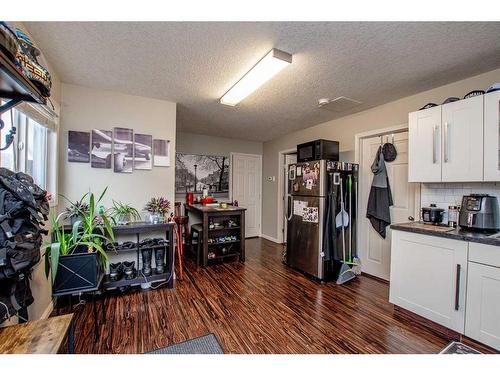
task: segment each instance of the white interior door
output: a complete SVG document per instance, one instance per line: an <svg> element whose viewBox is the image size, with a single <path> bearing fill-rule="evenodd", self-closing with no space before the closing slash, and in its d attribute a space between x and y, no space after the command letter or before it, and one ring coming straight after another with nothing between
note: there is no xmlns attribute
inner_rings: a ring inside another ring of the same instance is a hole
<svg viewBox="0 0 500 375"><path fill-rule="evenodd" d="M261 232L261 188L262 162L261 155L241 154L234 153L232 155L231 169L232 167L232 199L237 200L240 206L246 208L245 221L245 231L246 237L251 237L260 236Z"/></svg>
<svg viewBox="0 0 500 375"><path fill-rule="evenodd" d="M288 181L288 166L297 162L297 153L291 154L285 154L284 157L282 169L283 193L282 199L283 205L283 211L282 215L283 223L283 242L286 243L287 235L287 226L288 204L289 202L287 198L289 192L288 191L289 186Z"/></svg>
<svg viewBox="0 0 500 375"><path fill-rule="evenodd" d="M374 230L366 216L368 199L373 177L371 166L381 142L380 136L362 139L360 163L360 210L359 215L360 219L359 226L359 250L362 266L362 271L389 281L390 271L391 231L388 226L385 240ZM397 158L392 162L386 162L386 166L394 204L390 209L392 222L407 222L409 216L414 216L415 210L415 194L416 184L408 183L408 132L394 133L394 142L397 152ZM392 137L383 136L384 140L388 139L392 142Z"/></svg>

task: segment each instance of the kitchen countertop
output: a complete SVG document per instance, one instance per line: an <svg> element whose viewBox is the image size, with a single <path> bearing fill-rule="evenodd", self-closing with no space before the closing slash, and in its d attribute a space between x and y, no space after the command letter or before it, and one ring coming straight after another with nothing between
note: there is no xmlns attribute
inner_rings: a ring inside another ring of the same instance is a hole
<svg viewBox="0 0 500 375"><path fill-rule="evenodd" d="M445 231L443 226L436 226L429 224L425 224L422 222L410 222L404 223L391 224L390 229L429 235L434 236L465 241L473 242L496 246L500 246L500 233L493 234L491 233L485 233L470 231L466 231L459 228L455 228L448 231Z"/></svg>

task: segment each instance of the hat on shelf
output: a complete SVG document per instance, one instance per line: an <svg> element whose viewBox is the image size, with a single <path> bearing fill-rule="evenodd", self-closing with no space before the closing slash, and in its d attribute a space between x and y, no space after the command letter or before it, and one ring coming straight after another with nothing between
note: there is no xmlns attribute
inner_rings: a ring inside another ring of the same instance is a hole
<svg viewBox="0 0 500 375"><path fill-rule="evenodd" d="M487 90L486 88L486 93L488 93L500 90L500 83L496 82L498 83L493 83Z"/></svg>
<svg viewBox="0 0 500 375"><path fill-rule="evenodd" d="M461 99L457 97L449 97L441 104L453 103L452 102L458 101Z"/></svg>
<svg viewBox="0 0 500 375"><path fill-rule="evenodd" d="M473 97L483 95L485 94L485 91L481 90L475 90L471 91L464 96L464 99L472 98Z"/></svg>
<svg viewBox="0 0 500 375"><path fill-rule="evenodd" d="M421 108L418 110L422 110L431 108L437 106L437 104L433 103L428 103Z"/></svg>

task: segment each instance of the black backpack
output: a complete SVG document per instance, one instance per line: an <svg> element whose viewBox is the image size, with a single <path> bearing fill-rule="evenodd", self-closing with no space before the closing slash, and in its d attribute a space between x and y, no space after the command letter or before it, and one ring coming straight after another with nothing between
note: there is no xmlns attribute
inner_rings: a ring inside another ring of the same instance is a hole
<svg viewBox="0 0 500 375"><path fill-rule="evenodd" d="M14 312L31 304L33 300L29 286L29 278L31 270L40 260L40 248L42 244L42 235L49 233L42 228L49 212L49 207L46 197L46 191L37 186L29 175L22 173L15 173L5 168L0 168L0 323L6 318L5 309L9 316Z"/></svg>

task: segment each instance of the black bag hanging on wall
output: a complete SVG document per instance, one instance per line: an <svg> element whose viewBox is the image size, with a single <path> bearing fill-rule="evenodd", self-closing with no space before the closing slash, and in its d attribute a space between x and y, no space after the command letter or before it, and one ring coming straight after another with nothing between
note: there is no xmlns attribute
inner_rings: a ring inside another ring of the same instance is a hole
<svg viewBox="0 0 500 375"><path fill-rule="evenodd" d="M49 212L49 207L46 197L46 191L37 186L29 175L22 173L15 173L5 168L0 168L0 314L0 323L20 310L30 305L33 301L29 284L29 278L32 268L40 261L40 248L42 244L42 235L49 233L42 228Z"/></svg>

